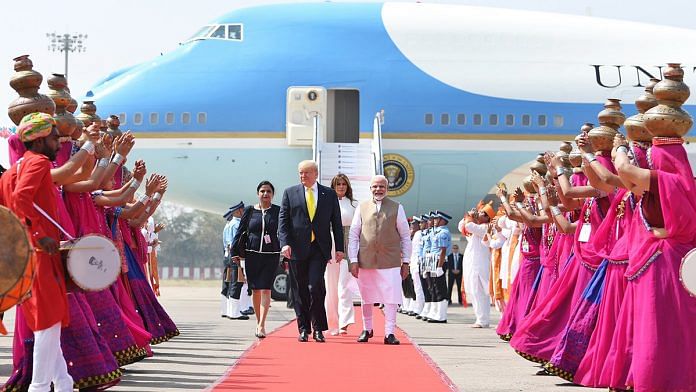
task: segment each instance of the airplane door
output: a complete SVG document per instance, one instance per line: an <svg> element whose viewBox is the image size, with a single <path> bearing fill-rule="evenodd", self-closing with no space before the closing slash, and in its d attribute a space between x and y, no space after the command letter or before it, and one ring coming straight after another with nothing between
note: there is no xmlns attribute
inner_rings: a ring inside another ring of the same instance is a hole
<svg viewBox="0 0 696 392"><path fill-rule="evenodd" d="M325 140L326 136L325 132L327 123L327 106L328 102L326 89L322 87L312 86L307 86L303 87L291 87L287 89L286 104L286 139L289 146L311 146L313 139L314 117L319 116L319 129L322 133L319 137Z"/></svg>
<svg viewBox="0 0 696 392"><path fill-rule="evenodd" d="M360 125L359 110L359 91L354 89L328 89L327 132L326 141L330 143L358 143L360 134L359 123Z"/></svg>

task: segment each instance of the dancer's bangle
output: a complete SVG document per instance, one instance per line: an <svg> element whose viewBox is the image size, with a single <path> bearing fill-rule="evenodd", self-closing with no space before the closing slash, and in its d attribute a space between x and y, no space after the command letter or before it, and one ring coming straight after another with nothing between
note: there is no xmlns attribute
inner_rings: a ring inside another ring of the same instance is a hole
<svg viewBox="0 0 696 392"><path fill-rule="evenodd" d="M94 155L95 151L95 147L94 143L88 140L82 145L81 149L87 151L88 154L90 155Z"/></svg>
<svg viewBox="0 0 696 392"><path fill-rule="evenodd" d="M121 165L125 161L125 157L122 155L117 153L113 158L111 162L117 165Z"/></svg>

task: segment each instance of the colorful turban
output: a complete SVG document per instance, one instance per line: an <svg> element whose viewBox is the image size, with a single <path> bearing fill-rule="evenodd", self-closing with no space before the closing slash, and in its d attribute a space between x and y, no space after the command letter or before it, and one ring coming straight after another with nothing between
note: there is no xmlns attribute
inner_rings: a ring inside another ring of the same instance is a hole
<svg viewBox="0 0 696 392"><path fill-rule="evenodd" d="M26 115L22 119L17 130L17 134L22 142L29 142L48 136L51 132L56 123L52 116L48 114L37 112Z"/></svg>
<svg viewBox="0 0 696 392"><path fill-rule="evenodd" d="M487 214L490 219L492 219L494 218L496 214L491 204L493 203L489 202L489 204L487 204L481 208L480 209L479 211L482 211Z"/></svg>

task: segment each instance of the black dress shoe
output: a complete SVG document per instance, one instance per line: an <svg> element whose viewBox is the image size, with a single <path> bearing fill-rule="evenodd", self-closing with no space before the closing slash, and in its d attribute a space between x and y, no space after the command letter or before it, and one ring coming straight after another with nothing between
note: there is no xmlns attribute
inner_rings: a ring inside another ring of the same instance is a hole
<svg viewBox="0 0 696 392"><path fill-rule="evenodd" d="M309 333L306 331L301 331L298 337L298 341L301 342L308 342L309 337Z"/></svg>
<svg viewBox="0 0 696 392"><path fill-rule="evenodd" d="M238 317L227 317L231 320L248 320L249 318L249 316L243 314Z"/></svg>
<svg viewBox="0 0 696 392"><path fill-rule="evenodd" d="M423 321L427 322L430 321L430 318L426 317L422 317L422 321Z"/></svg>
<svg viewBox="0 0 696 392"><path fill-rule="evenodd" d="M384 338L384 344L387 345L399 345L400 343L400 341L396 338L394 334L389 334L388 336Z"/></svg>
<svg viewBox="0 0 696 392"><path fill-rule="evenodd" d="M416 315L416 317L415 318L419 320L423 319L424 318L420 315Z"/></svg>
<svg viewBox="0 0 696 392"><path fill-rule="evenodd" d="M369 330L363 330L361 334L357 340L359 342L368 342L369 338L372 338L373 336L373 330L367 331Z"/></svg>
<svg viewBox="0 0 696 392"><path fill-rule="evenodd" d="M447 323L447 320L438 320L430 319L429 318L428 323Z"/></svg>
<svg viewBox="0 0 696 392"><path fill-rule="evenodd" d="M323 343L325 342L325 338L323 335L322 331L314 331L313 334L313 338L316 342Z"/></svg>
<svg viewBox="0 0 696 392"><path fill-rule="evenodd" d="M255 313L253 308L251 307L245 310L240 311L241 314L246 315L253 315Z"/></svg>
<svg viewBox="0 0 696 392"><path fill-rule="evenodd" d="M408 312L407 315L413 317L413 316L417 316L417 313L412 311L410 312Z"/></svg>

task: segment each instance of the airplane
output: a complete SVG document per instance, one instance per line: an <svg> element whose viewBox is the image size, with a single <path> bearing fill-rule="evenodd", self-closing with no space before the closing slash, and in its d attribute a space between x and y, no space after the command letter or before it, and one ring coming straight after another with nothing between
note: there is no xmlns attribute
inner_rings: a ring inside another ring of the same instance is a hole
<svg viewBox="0 0 696 392"><path fill-rule="evenodd" d="M561 140L572 140L584 122L594 122L606 98L621 98L625 115L635 115L634 101L651 77L660 78L667 61L680 61L686 69L685 83L696 82L696 30L582 16L458 5L411 3L323 3L263 5L237 9L207 24L176 49L143 63L114 72L94 85L85 99L95 100L100 116L119 115L123 128L137 133L136 157L146 159L150 168L170 175L168 200L220 214L240 200L254 201L257 182L267 179L275 184L279 204L282 189L298 182L297 162L315 157L319 141L353 143L357 146L379 143L378 153L393 188L390 193L405 206L408 215L440 209L457 218L488 195L499 180L511 173L528 174L526 166L540 151L557 150ZM693 163L696 149L686 146ZM683 108L694 111L692 98ZM322 175L324 181L335 172ZM364 180L359 187L367 192Z"/></svg>

